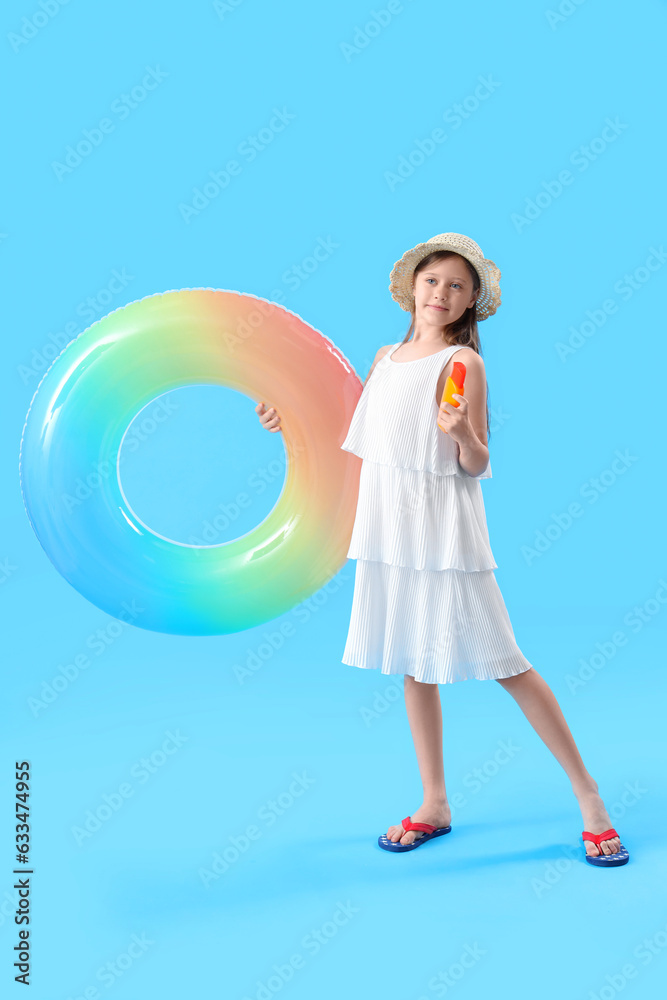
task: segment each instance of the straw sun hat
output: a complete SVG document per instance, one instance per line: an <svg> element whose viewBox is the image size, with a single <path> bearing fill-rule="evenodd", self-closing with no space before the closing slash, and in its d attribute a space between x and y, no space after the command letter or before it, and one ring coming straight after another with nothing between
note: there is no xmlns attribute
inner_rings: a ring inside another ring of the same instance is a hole
<svg viewBox="0 0 667 1000"><path fill-rule="evenodd" d="M476 320L482 320L495 313L501 302L501 294L499 282L501 272L493 261L485 258L479 246L470 238L458 233L445 233L437 235L407 251L395 264L391 272L389 289L394 299L404 310L409 311L414 307L414 298L412 284L414 270L417 264L430 253L440 250L452 250L466 259L475 268L480 280L480 288L476 303Z"/></svg>

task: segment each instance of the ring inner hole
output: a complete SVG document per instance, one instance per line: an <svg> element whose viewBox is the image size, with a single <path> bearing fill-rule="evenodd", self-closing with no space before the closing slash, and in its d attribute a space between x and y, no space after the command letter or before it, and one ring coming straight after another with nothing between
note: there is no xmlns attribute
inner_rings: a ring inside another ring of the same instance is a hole
<svg viewBox="0 0 667 1000"><path fill-rule="evenodd" d="M246 534L265 519L275 505L283 489L286 470L286 458L281 432L271 433L260 425L253 400L236 390L216 385L193 385L172 390L157 397L140 411L127 429L119 455L119 474L123 492L132 511L152 531L171 540L192 545L218 545Z"/></svg>

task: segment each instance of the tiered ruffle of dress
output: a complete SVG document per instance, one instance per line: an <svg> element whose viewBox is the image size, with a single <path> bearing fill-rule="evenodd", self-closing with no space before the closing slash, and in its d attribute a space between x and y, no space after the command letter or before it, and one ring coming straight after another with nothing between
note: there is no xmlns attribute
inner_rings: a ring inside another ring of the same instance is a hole
<svg viewBox="0 0 667 1000"><path fill-rule="evenodd" d="M357 560L351 617L342 663L376 669L386 674L408 674L425 683L445 683L472 678L485 679L511 676L532 667L517 646L507 610L495 578L496 562L491 551L480 479L492 477L490 463L478 477L470 477L458 463L458 445L437 426L438 403L436 397L438 377L458 346L409 362L394 362L390 355L401 345L396 343L376 366L357 404L342 449L362 457L357 509L347 557ZM465 352L456 359L465 361Z"/></svg>

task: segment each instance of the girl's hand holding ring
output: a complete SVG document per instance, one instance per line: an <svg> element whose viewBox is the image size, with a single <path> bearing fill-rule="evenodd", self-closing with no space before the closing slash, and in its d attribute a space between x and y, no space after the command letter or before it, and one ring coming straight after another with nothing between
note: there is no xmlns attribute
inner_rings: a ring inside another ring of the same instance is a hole
<svg viewBox="0 0 667 1000"><path fill-rule="evenodd" d="M282 430L280 423L280 418L274 407L267 409L264 402L259 402L255 409L259 416L260 422L264 428L272 432L278 431Z"/></svg>

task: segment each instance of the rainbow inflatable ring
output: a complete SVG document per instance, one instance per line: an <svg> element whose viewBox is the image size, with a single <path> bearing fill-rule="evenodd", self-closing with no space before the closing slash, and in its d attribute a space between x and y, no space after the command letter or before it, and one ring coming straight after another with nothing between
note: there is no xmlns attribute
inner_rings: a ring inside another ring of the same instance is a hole
<svg viewBox="0 0 667 1000"><path fill-rule="evenodd" d="M249 294L217 289L183 289L152 295L117 309L81 333L56 358L43 377L30 404L21 441L19 468L23 501L32 526L51 563L78 592L107 613L120 618L129 601L139 610L133 624L158 632L188 635L214 635L238 632L272 620L319 590L344 565L355 513L361 461L340 448L363 387L351 364L330 340L283 306ZM137 414L163 393L192 384L220 384L278 409L286 455L286 478L280 497L267 517L244 536L219 544L195 547L161 536L138 518L125 497L119 475L119 457L125 433ZM89 486L87 500L75 506L65 503L81 481Z"/></svg>

